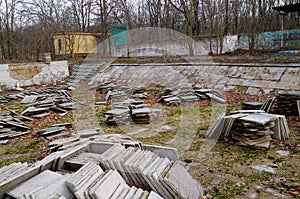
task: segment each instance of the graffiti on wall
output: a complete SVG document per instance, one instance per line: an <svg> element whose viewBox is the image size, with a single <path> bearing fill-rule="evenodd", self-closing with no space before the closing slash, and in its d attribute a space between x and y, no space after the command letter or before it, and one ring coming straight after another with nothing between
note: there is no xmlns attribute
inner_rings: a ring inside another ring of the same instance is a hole
<svg viewBox="0 0 300 199"><path fill-rule="evenodd" d="M292 29L294 30L289 30L270 32L266 32L260 33L255 36L255 49L259 50L276 49L280 48L281 46L281 39L283 36L283 47L300 47L300 30L296 29ZM239 36L238 41L238 49L242 49L247 50L249 49L248 40L248 36Z"/></svg>

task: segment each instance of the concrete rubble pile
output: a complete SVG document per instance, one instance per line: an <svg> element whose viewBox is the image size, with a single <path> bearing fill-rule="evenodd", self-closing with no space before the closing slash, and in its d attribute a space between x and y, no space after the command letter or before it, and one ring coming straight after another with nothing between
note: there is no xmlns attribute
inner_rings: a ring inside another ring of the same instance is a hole
<svg viewBox="0 0 300 199"><path fill-rule="evenodd" d="M203 193L203 188L198 182L194 180L178 160L178 154L175 148L146 145L131 140L128 136L122 135L100 135L95 137L63 142L66 143L78 143L72 145L59 151L52 153L44 159L29 166L26 164L16 163L0 168L0 198L7 196L11 198L94 198L147 198L151 199L168 198L182 198L197 199L201 197Z"/></svg>
<svg viewBox="0 0 300 199"><path fill-rule="evenodd" d="M260 148L269 148L271 139L281 140L285 140L289 138L290 132L288 126L287 121L284 115L268 114L261 110L243 110L231 112L231 115L227 116L221 115L216 121L211 128L207 134L207 137L213 138L219 135L219 136L230 137L237 141L239 145L252 146Z"/></svg>
<svg viewBox="0 0 300 199"><path fill-rule="evenodd" d="M202 89L198 88L190 89L181 89L177 91L173 91L172 89L166 87L158 100L159 103L163 103L170 106L170 105L174 105L186 102L196 102L200 100L212 100L219 103L226 103L226 100L221 94L214 90L210 89Z"/></svg>
<svg viewBox="0 0 300 199"><path fill-rule="evenodd" d="M277 96L277 100L276 104L275 113L284 115L289 116L298 116L299 114L298 110L297 101L300 100L300 92L293 92L286 94L280 94Z"/></svg>

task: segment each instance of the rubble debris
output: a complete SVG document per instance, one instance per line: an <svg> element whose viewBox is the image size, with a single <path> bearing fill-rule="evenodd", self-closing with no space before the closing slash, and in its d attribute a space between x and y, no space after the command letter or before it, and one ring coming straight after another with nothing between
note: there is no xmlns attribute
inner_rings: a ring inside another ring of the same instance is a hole
<svg viewBox="0 0 300 199"><path fill-rule="evenodd" d="M277 96L276 107L274 111L277 114L285 115L286 116L297 116L299 115L297 101L300 100L300 93L296 92L295 93L281 94L280 94Z"/></svg>
<svg viewBox="0 0 300 199"><path fill-rule="evenodd" d="M231 115L227 116L222 115L213 125L208 132L207 135L208 138L219 138L219 136L230 137L238 141L239 145L253 146L261 148L269 148L271 139L275 139L280 140L284 140L289 139L290 133L286 119L284 115L279 115L264 113L260 110L243 110L231 112Z"/></svg>

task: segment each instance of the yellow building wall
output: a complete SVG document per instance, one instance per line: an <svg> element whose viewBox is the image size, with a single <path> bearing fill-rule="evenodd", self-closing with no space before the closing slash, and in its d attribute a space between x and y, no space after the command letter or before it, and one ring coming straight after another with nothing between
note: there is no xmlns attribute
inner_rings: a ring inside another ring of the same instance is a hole
<svg viewBox="0 0 300 199"><path fill-rule="evenodd" d="M85 54L92 53L92 52L97 46L97 38L95 35L89 34L75 34L71 35L54 35L54 49L55 55L71 55L72 50L74 54Z"/></svg>

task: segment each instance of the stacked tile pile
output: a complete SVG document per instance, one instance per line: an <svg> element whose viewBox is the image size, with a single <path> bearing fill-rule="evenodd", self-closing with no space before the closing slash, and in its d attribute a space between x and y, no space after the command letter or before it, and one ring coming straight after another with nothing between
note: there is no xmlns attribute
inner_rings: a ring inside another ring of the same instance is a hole
<svg viewBox="0 0 300 199"><path fill-rule="evenodd" d="M149 124L150 122L150 108L149 110L148 105L143 103L143 101L133 101L129 106L130 111L130 115L132 120L135 124Z"/></svg>
<svg viewBox="0 0 300 199"><path fill-rule="evenodd" d="M26 125L26 124L21 121L24 120L31 120L31 119L26 117L17 115L15 112L9 112L11 113L1 114L0 117L0 143L4 144L7 143L10 138L12 138L27 134L28 132L29 134L29 129Z"/></svg>
<svg viewBox="0 0 300 199"><path fill-rule="evenodd" d="M277 96L277 99L275 113L276 113L288 116L298 116L299 114L298 110L297 101L300 100L300 93L296 92L295 93L285 94L281 94Z"/></svg>
<svg viewBox="0 0 300 199"><path fill-rule="evenodd" d="M126 182L141 188L154 191L164 198L183 198L198 199L202 194L202 187L195 181L178 161L173 162L166 158L162 158L152 152L142 150L138 148L128 147L127 149L120 144L116 144L102 154L101 164L104 169L113 169L117 170Z"/></svg>
<svg viewBox="0 0 300 199"><path fill-rule="evenodd" d="M116 170L107 170L104 172L97 164L93 163L88 163L82 167L76 172L71 175L67 180L67 186L71 191L78 199L93 198L109 198L113 199L128 198L145 198L157 199L161 198L159 195L151 191L150 193L134 186L130 187Z"/></svg>
<svg viewBox="0 0 300 199"><path fill-rule="evenodd" d="M238 144L242 145L253 146L258 147L269 148L271 139L284 140L289 139L290 133L286 119L284 115L278 115L265 113L261 110L252 110L246 111L238 111L232 112L232 114L228 116L220 116L213 125L207 133L207 137L212 138L218 138L219 136L223 136L227 137L230 136L234 139L238 141Z"/></svg>
<svg viewBox="0 0 300 199"><path fill-rule="evenodd" d="M105 118L105 122L109 125L122 124L126 124L129 120L130 115L129 113L129 109L126 107L118 107L114 108L112 110L106 111L104 115L106 119Z"/></svg>
<svg viewBox="0 0 300 199"><path fill-rule="evenodd" d="M150 109L149 109L147 104L145 104L140 100L136 100L131 99L118 103L113 104L113 109L106 112L105 113L106 123L109 124L125 124L130 121L130 117L134 123L139 124L149 124L150 122Z"/></svg>
<svg viewBox="0 0 300 199"><path fill-rule="evenodd" d="M148 95L145 91L146 91L145 87L143 86L137 86L133 88L131 94L132 92L131 96L132 98L137 99L148 99L149 96Z"/></svg>
<svg viewBox="0 0 300 199"><path fill-rule="evenodd" d="M172 89L168 88L164 90L162 94L158 100L158 102L167 104L168 105L176 105L182 102L195 102L199 100L205 100L209 99L216 102L221 103L226 103L226 100L221 94L214 90L210 89L201 89L197 88L191 89L182 89L178 91L173 91Z"/></svg>
<svg viewBox="0 0 300 199"><path fill-rule="evenodd" d="M272 115L253 114L245 116L237 118L237 119L234 123L231 130L231 135L233 139L237 140L239 145L252 146L260 147L269 148L270 142L272 140L271 135L275 133L270 129L274 127L275 123L276 117Z"/></svg>

